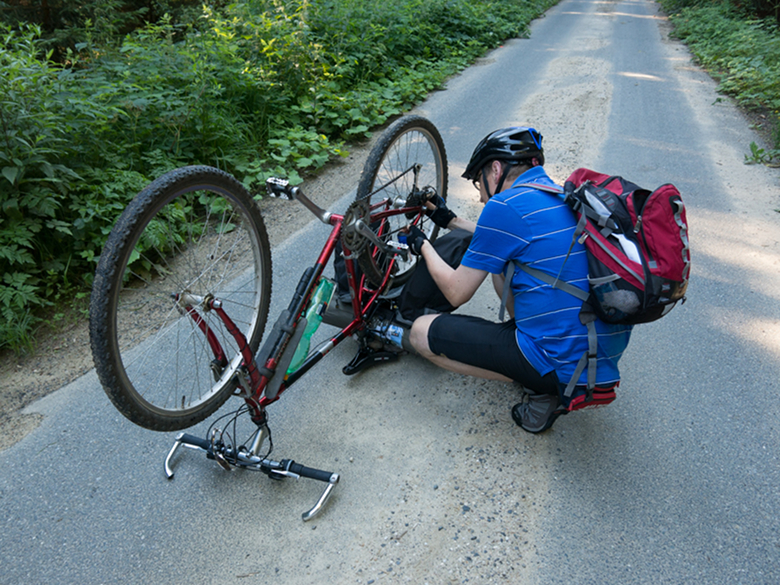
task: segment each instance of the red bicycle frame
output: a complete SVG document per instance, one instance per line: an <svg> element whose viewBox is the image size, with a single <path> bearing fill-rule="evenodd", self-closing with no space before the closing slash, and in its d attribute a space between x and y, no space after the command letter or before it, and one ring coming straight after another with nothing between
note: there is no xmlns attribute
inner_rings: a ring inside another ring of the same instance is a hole
<svg viewBox="0 0 780 585"><path fill-rule="evenodd" d="M243 334L222 308L221 300L215 298L207 301L204 305L216 313L238 344L242 357L242 364L239 377L240 396L244 398L254 422L261 426L267 419L265 408L279 399L281 395L342 341L366 327L366 320L383 292L389 288L397 260L396 256L405 252L386 247L382 252L391 254L381 285L373 289L369 287L364 274L359 276L351 251L342 243L347 275L352 299L353 320L329 340L320 345L317 350L309 354L299 368L287 375L279 366L285 362L284 357L295 351L298 338L294 334L341 236L344 229L345 216L324 211L305 196L297 187L278 189L275 194L300 201L322 221L332 226L332 230L314 266L305 271L287 310L283 312L269 338L263 348L267 355L259 366ZM380 221L377 237L385 236L386 218L413 212L421 213L422 207L388 208L390 200L383 200L370 206L368 222L371 226ZM217 362L223 367L228 363L224 351L206 322L189 303L185 303L184 308L205 335ZM277 380L273 392L266 392L272 380ZM353 224L346 229L356 229ZM419 223L419 215L413 223ZM279 381L275 376L284 376ZM381 245L378 239L374 243Z"/></svg>

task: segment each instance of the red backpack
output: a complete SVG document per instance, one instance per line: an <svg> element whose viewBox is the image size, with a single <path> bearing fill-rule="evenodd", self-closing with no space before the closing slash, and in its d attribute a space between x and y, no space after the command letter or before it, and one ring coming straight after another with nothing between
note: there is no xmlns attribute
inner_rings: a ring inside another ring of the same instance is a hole
<svg viewBox="0 0 780 585"><path fill-rule="evenodd" d="M574 212L578 221L573 239L585 245L588 258L590 292L584 300L598 317L607 323L632 325L654 321L666 314L680 301L684 302L690 273L690 254L686 213L679 191L672 184L666 184L651 192L617 176L611 176L579 168L567 180L563 190L545 185L531 184L523 185L551 192L563 193L565 201ZM563 282L525 266L519 267L550 284L580 297L586 293L570 291Z"/></svg>
<svg viewBox="0 0 780 585"><path fill-rule="evenodd" d="M690 253L686 212L679 192L672 184L665 184L651 192L619 177L605 175L586 169L578 169L567 180L564 188L565 200L578 216L578 230L588 252L591 295L590 303L599 317L608 323L637 324L653 321L668 313L679 300L684 302L690 274Z"/></svg>

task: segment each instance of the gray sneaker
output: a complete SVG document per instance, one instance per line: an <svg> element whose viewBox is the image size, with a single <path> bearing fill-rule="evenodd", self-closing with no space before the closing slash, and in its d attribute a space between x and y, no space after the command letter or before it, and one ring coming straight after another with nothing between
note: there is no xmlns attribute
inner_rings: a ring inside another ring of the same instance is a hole
<svg viewBox="0 0 780 585"><path fill-rule="evenodd" d="M524 430L530 433L540 433L550 428L557 418L561 415L568 412L564 409L560 408L560 402L559 397L545 394L527 394L527 400L517 404L513 407L511 412L513 420Z"/></svg>

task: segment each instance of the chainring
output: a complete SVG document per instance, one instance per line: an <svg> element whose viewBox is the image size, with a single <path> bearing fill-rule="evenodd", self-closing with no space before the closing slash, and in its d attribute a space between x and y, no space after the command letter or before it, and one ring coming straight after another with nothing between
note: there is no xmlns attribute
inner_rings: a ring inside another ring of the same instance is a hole
<svg viewBox="0 0 780 585"><path fill-rule="evenodd" d="M342 244L346 250L349 250L350 254L356 257L360 255L366 248L369 240L364 236L358 233L354 227L358 220L363 220L365 224L370 214L369 202L368 198L363 198L355 201L349 206L344 216L341 238Z"/></svg>

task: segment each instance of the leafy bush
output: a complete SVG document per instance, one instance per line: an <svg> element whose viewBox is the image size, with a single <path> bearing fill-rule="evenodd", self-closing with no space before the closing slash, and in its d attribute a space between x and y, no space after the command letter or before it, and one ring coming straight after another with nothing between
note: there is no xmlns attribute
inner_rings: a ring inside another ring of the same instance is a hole
<svg viewBox="0 0 780 585"><path fill-rule="evenodd" d="M734 97L740 104L748 108L765 109L773 113L775 129L774 133L775 149L769 158L780 155L780 29L769 20L746 19L741 11L727 1L718 2L696 4L683 8L672 16L676 35L687 43L699 61L720 80L720 90ZM676 6L680 1L666 0L663 5Z"/></svg>
<svg viewBox="0 0 780 585"><path fill-rule="evenodd" d="M77 45L89 42L102 46L119 44L125 35L149 23L156 22L168 13L177 22L187 21L198 15L202 3L197 0L16 0L6 3L0 2L0 22L16 27L27 24L38 25L44 32L44 45L53 52L55 61L62 62L68 49L75 50ZM209 5L221 4L221 1L212 0Z"/></svg>
<svg viewBox="0 0 780 585"><path fill-rule="evenodd" d="M0 54L0 124L1 134L0 165L2 188L0 192L0 271L3 275L0 285L0 341L16 349L30 345L30 327L34 322L31 309L50 303L49 297L46 293L46 275L61 274L67 278L68 255L62 255L59 242L72 236L68 223L62 220L59 213L67 204L69 181L78 177L72 169L62 164L63 154L70 148L63 123L63 105L57 96L56 71L46 59L39 59L35 40L40 31L35 27L24 27L20 32L13 32L7 28L1 29L4 50Z"/></svg>
<svg viewBox="0 0 780 585"><path fill-rule="evenodd" d="M776 0L731 0L729 4L745 18L770 18L780 25L780 1ZM703 7L712 3L712 0L661 0L661 3L668 12L677 12L689 7Z"/></svg>
<svg viewBox="0 0 780 585"><path fill-rule="evenodd" d="M49 1L61 19L66 9L74 10L71 27L56 26L45 35L33 25L0 25L0 207L0 345L19 351L33 344L31 334L43 308L69 299L91 283L94 266L113 223L132 197L151 179L174 167L195 163L209 164L231 171L251 189L275 173L299 183L301 174L321 167L335 156L345 156L344 143L368 135L371 129L412 106L454 72L506 38L522 34L530 20L556 1L378 0L251 0L203 10L194 18L187 18L188 0L89 0L78 4ZM176 15L159 18L126 35L162 6L177 7Z"/></svg>

